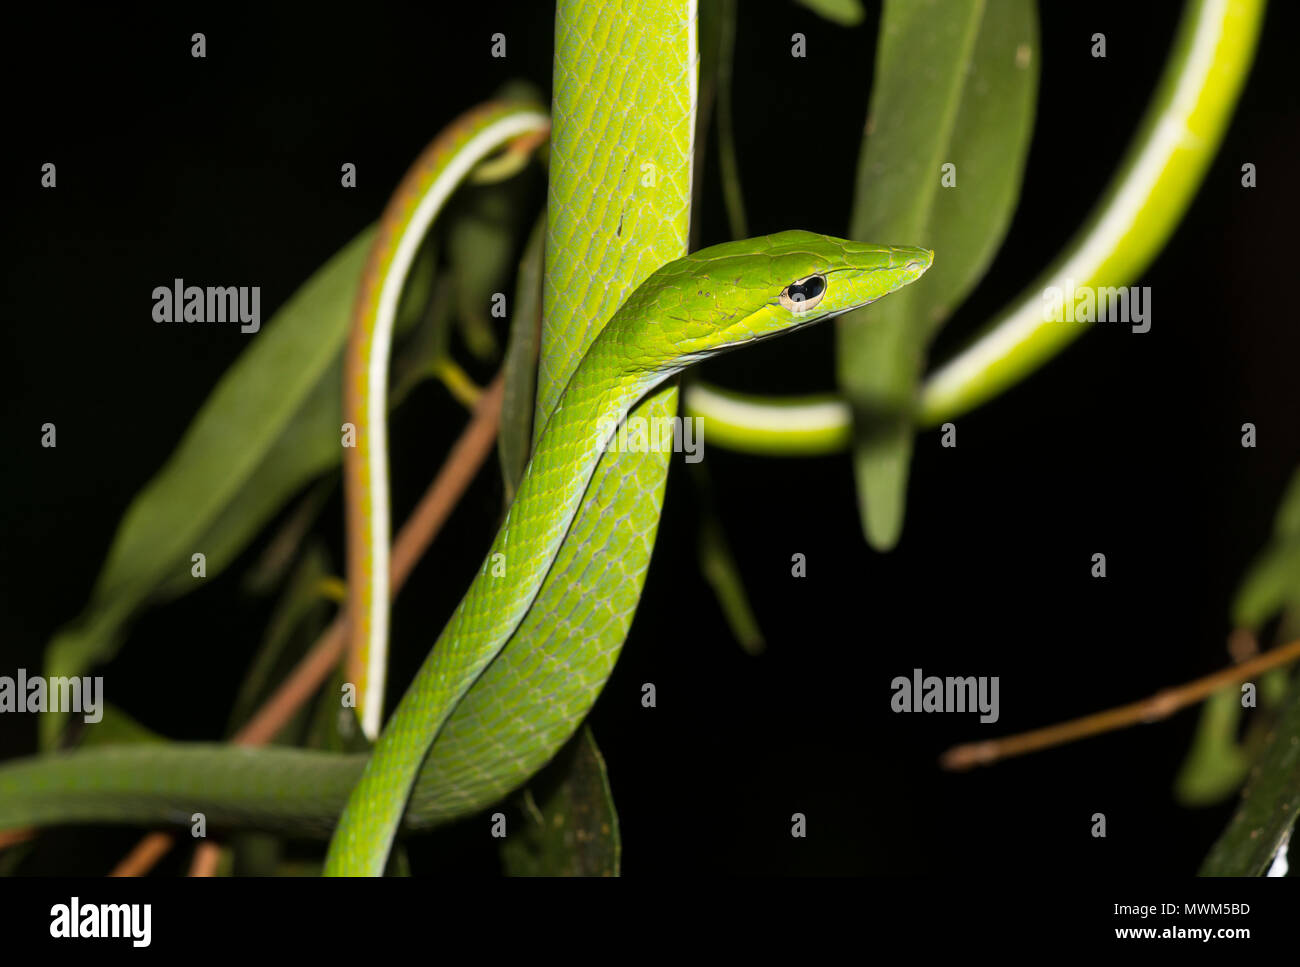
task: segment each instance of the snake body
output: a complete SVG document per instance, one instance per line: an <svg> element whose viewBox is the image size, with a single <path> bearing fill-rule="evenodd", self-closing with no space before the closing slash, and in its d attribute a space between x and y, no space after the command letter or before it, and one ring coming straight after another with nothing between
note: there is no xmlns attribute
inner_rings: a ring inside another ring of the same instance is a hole
<svg viewBox="0 0 1300 967"><path fill-rule="evenodd" d="M580 506L604 449L634 404L654 388L689 365L726 350L868 304L914 280L930 266L931 254L925 250L864 245L796 231L714 246L667 264L636 289L596 338L571 377L538 442L514 501L478 574L388 723L340 820L325 867L329 873L381 873L411 790L426 754L449 715L518 626L534 600Z"/></svg>
<svg viewBox="0 0 1300 967"><path fill-rule="evenodd" d="M464 790L431 759L420 768L449 696L466 689L518 623L556 555L608 440L632 405L653 387L694 362L867 304L921 277L933 255L924 249L874 246L795 231L714 246L667 264L639 286L585 354L542 435L515 500L479 574L393 716L372 756L350 756L288 748L251 749L203 744L140 745L69 752L11 763L0 769L0 827L71 821L187 822L199 810L215 825L250 825L308 833L329 831L359 773L382 777L384 770L411 769L412 783L397 796L396 819L415 829L468 812ZM790 292L810 278L825 280L817 302L792 300ZM393 779L373 783L377 802L387 803ZM505 554L506 575L492 575L497 554ZM393 737L406 740L381 759L385 743ZM534 695L531 702L544 720L545 695Z"/></svg>
<svg viewBox="0 0 1300 967"><path fill-rule="evenodd" d="M695 60L693 3L636 1L596 6L562 0L558 9L543 343L533 455L517 494L477 577L388 722L370 756L204 744L156 744L68 752L0 765L0 828L67 822L187 823L199 811L215 826L250 826L302 835L334 835L327 864L331 873L380 873L397 829L429 826L477 811L524 781L573 733L600 691L631 621L653 543L669 452L606 452L606 443L629 411L654 418L675 413L673 375L694 362L867 304L917 279L931 264L929 251L853 243L805 232L788 232L724 244L683 257L688 222ZM380 565L387 543L381 385L394 299L431 210L428 196L447 191L484 153L539 128L538 112L516 106L481 112L424 155L391 206L361 292L348 369L349 413L357 413L358 453L349 455L349 494L350 520L351 591L363 617L355 647L367 730L379 723L388 588Z"/></svg>
<svg viewBox="0 0 1300 967"><path fill-rule="evenodd" d="M358 692L357 707L364 733L374 740L380 727L388 655L389 565L391 518L388 500L387 433L388 369L393 331L400 293L421 240L451 194L477 164L498 148L527 135L544 135L550 125L546 114L522 105L489 104L458 119L423 152L396 190L380 222L355 301L345 361L344 412L356 435L355 445L344 449L351 648L350 677Z"/></svg>

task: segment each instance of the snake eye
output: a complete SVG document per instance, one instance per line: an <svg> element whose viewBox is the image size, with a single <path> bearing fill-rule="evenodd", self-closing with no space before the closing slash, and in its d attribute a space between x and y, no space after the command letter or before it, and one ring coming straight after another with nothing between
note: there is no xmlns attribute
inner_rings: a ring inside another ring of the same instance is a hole
<svg viewBox="0 0 1300 967"><path fill-rule="evenodd" d="M803 312L814 308L822 299L826 290L826 278L821 275L813 275L801 280L792 283L780 292L779 301L782 306L793 312Z"/></svg>

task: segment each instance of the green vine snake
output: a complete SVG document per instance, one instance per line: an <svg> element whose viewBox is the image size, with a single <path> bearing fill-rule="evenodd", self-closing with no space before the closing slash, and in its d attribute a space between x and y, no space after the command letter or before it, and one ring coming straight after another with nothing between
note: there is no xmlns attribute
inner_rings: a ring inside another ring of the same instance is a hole
<svg viewBox="0 0 1300 967"><path fill-rule="evenodd" d="M188 743L144 744L67 752L0 765L0 828L68 822L188 823L200 811L214 827L248 825L300 835L332 835L326 873L380 874L398 829L424 827L473 813L527 780L578 727L609 673L636 605L657 523L667 455L606 452L615 428L630 413L671 414L675 407L674 374L709 356L798 329L874 301L920 278L933 259L926 249L863 244L797 231L732 242L686 255L696 65L694 4L631 2L614 9L561 0L557 21L543 332L533 453L524 477L478 575L381 732L383 673L387 653L388 529L384 404L393 310L415 246L453 188L497 149L522 153L546 128L546 116L529 105L493 105L466 116L422 155L386 212L358 293L345 377L346 412L355 423L357 446L345 455L354 672L364 729L378 739L370 755Z"/></svg>

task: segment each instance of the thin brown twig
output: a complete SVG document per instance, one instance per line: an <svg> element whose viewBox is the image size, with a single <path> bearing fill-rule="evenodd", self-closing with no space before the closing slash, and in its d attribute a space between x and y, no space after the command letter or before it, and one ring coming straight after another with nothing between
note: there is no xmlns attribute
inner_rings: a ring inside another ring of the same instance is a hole
<svg viewBox="0 0 1300 967"><path fill-rule="evenodd" d="M37 830L33 827L24 827L8 830L0 830L0 850L13 846L31 839L35 836Z"/></svg>
<svg viewBox="0 0 1300 967"><path fill-rule="evenodd" d="M206 841L199 844L196 848L188 875L192 877L212 877L216 875L220 863L221 849L217 843L210 841Z"/></svg>
<svg viewBox="0 0 1300 967"><path fill-rule="evenodd" d="M1113 730L1162 719L1183 708L1201 701L1222 688L1254 678L1263 672L1300 659L1300 639L1181 686L1165 689L1146 699L1047 727L1003 738L954 746L940 756L940 765L947 770L961 770L1067 743Z"/></svg>
<svg viewBox="0 0 1300 967"><path fill-rule="evenodd" d="M502 372L497 375L479 399L472 416L424 496L400 530L394 542L390 556L391 594L397 594L488 456L498 431L504 383ZM269 742L304 702L319 688L346 653L347 610L341 611L277 690L232 738L234 744L259 745ZM172 833L157 832L148 834L115 870L114 875L141 875L149 870L173 843ZM213 874L217 852L215 845L209 850L201 843L193 858L190 876ZM158 849L159 840L165 840L164 848ZM132 872L118 872L128 867Z"/></svg>
<svg viewBox="0 0 1300 967"><path fill-rule="evenodd" d="M110 877L132 877L145 875L172 847L175 843L172 834L164 832L151 832L138 842L131 852L109 873Z"/></svg>
<svg viewBox="0 0 1300 967"><path fill-rule="evenodd" d="M347 613L341 610L304 657L298 663L288 677L231 739L232 744L256 746L268 743L325 680L336 666L346 650Z"/></svg>

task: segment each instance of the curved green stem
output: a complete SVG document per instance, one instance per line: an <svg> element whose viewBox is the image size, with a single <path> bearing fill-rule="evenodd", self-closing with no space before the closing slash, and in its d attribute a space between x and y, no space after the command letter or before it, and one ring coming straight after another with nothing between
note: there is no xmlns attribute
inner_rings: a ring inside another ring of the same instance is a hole
<svg viewBox="0 0 1300 967"><path fill-rule="evenodd" d="M932 427L974 409L1033 372L1086 330L1084 325L1043 321L1043 290L1051 286L1101 287L1127 285L1158 255L1189 206L1222 140L1253 59L1266 0L1189 0L1171 55L1151 103L1117 173L1096 209L1055 261L966 348L927 377L918 402L917 423ZM849 440L850 413L840 396L830 394L787 400L730 392L696 383L686 387L685 404L688 414L708 418L709 442L733 449L771 455L812 455L842 450Z"/></svg>

